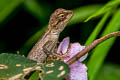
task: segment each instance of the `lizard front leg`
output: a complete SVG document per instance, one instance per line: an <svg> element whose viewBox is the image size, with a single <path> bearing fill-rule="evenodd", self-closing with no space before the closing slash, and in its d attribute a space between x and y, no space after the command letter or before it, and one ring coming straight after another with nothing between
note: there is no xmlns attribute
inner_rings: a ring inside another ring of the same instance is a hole
<svg viewBox="0 0 120 80"><path fill-rule="evenodd" d="M48 41L43 47L44 54L45 52L47 56L46 62L51 62L57 60L59 60L60 55L58 54L57 53L57 44L56 46L57 41L53 42L54 41ZM55 46L50 46L53 45Z"/></svg>
<svg viewBox="0 0 120 80"><path fill-rule="evenodd" d="M56 54L55 49L56 47L57 49L56 45L56 41L48 41L48 43L47 41L43 47L43 51L49 56L49 55L53 55L55 52ZM53 45L53 46L52 47L52 45Z"/></svg>

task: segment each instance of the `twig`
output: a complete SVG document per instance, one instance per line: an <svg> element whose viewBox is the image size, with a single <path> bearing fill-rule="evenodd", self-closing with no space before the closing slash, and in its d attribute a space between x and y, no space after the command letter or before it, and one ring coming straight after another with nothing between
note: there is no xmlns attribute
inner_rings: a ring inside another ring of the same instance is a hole
<svg viewBox="0 0 120 80"><path fill-rule="evenodd" d="M76 61L81 57L87 53L89 51L99 44L105 40L115 36L120 36L120 31L116 32L114 32L104 36L105 37L99 38L101 39L96 39L95 41L85 48L80 52L70 59L67 63L69 65L70 65Z"/></svg>

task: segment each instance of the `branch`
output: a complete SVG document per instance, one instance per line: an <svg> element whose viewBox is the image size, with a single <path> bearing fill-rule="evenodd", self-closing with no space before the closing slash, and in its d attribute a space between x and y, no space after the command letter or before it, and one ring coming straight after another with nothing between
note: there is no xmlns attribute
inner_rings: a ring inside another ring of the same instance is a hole
<svg viewBox="0 0 120 80"><path fill-rule="evenodd" d="M80 52L73 57L68 61L67 62L68 65L70 65L76 61L81 57L87 53L89 51L102 42L107 39L112 38L110 37L120 36L120 31L116 32L114 32L104 36L105 37L103 37L99 39L97 39L92 43L85 48Z"/></svg>

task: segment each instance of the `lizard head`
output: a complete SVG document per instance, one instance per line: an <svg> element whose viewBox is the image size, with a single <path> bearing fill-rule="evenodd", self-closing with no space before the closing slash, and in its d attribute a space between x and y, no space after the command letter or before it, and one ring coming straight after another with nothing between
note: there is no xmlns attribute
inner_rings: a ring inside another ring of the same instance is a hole
<svg viewBox="0 0 120 80"><path fill-rule="evenodd" d="M72 17L73 15L73 11L69 10L61 9L56 9L58 10L54 10L56 11L51 15L49 23L48 29L51 29L51 33L54 34L59 34L62 30L63 32L63 30L69 21Z"/></svg>

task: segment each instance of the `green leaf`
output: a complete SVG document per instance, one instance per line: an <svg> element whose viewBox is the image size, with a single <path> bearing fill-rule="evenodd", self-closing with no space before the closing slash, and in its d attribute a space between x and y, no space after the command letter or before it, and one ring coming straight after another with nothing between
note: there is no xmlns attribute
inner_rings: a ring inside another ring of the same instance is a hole
<svg viewBox="0 0 120 80"><path fill-rule="evenodd" d="M39 72L41 72L37 70L37 71L32 74L32 76L30 76L29 80L39 80Z"/></svg>
<svg viewBox="0 0 120 80"><path fill-rule="evenodd" d="M115 41L116 37L112 37L114 38L111 38L105 41L99 45L95 48L92 55L91 56L89 61L88 62L88 67L89 71L88 69L88 75L90 80L95 80L95 77L99 70L108 52L112 46ZM120 26L120 10L118 10L114 15L113 17L110 21L106 28L105 27L103 34L102 32L102 36L106 35L106 34L114 32L119 30L120 28L119 24Z"/></svg>
<svg viewBox="0 0 120 80"><path fill-rule="evenodd" d="M69 72L70 72L69 70L69 66L63 62L59 61L52 62L50 63L46 63L41 66L40 65L36 65L36 62L28 59L24 57L14 54L13 54L4 53L0 54L0 79L4 79L3 80L7 79L16 80L14 79L19 79L23 80L24 79L23 76L28 75L29 75L30 71L29 68L32 68L36 66L36 67L40 67L40 69L36 69L32 70L37 72L33 73L32 72L32 77L30 74L30 79L28 76L29 80L31 80L41 78L45 80L60 80L66 77ZM26 71L28 68L28 72L29 73L25 74L26 73L25 69ZM42 75L39 75L40 74ZM17 76L19 77L16 77Z"/></svg>
<svg viewBox="0 0 120 80"><path fill-rule="evenodd" d="M44 80L61 80L67 76L70 71L69 70L69 66L63 62L58 61L54 61L56 62L48 63L44 64L42 67L43 71L44 69L44 74L42 75L43 79Z"/></svg>
<svg viewBox="0 0 120 80"><path fill-rule="evenodd" d="M48 18L50 13L51 13L52 9L51 11L51 6L49 4L45 3L41 2L43 1L33 0L26 0L24 5L26 6L24 7L28 12L29 10L29 14L30 12L34 17L38 18L41 22L42 23L46 23L45 19L47 19Z"/></svg>
<svg viewBox="0 0 120 80"><path fill-rule="evenodd" d="M13 12L16 8L17 7L22 3L25 1L23 0L0 0L0 23L1 23Z"/></svg>
<svg viewBox="0 0 120 80"><path fill-rule="evenodd" d="M93 18L101 15L112 10L113 11L115 6L119 5L120 4L120 0L112 0L110 1L98 11L92 15L88 17L85 21L86 22L91 19Z"/></svg>
<svg viewBox="0 0 120 80"><path fill-rule="evenodd" d="M108 12L108 14L107 12L99 22L89 37L85 44L85 46L87 46L94 41L99 33L103 27L108 18L110 14L110 12Z"/></svg>
<svg viewBox="0 0 120 80"><path fill-rule="evenodd" d="M119 80L120 78L120 65L108 63L105 63L101 68L99 71L99 74L96 75L96 79L94 80Z"/></svg>
<svg viewBox="0 0 120 80"><path fill-rule="evenodd" d="M29 80L35 79L38 74L39 73L40 75L40 77L39 75L40 80L61 80L67 76L70 71L69 68L69 66L63 62L59 61L54 61L56 62L51 62L43 64L41 67L41 69L44 71L40 71L41 72L40 74L39 72L39 71L38 71L35 72L32 76L32 78L31 76ZM33 77L33 75L34 75L34 76Z"/></svg>
<svg viewBox="0 0 120 80"><path fill-rule="evenodd" d="M37 62L28 59L24 57L14 54L13 54L4 53L0 54L0 79L6 79L10 78L8 79L15 77L17 75L21 75L21 77L24 73L24 69L30 68L31 67L35 65L36 63Z"/></svg>
<svg viewBox="0 0 120 80"><path fill-rule="evenodd" d="M93 4L95 5L90 5L82 6L79 8L74 9L73 12L74 10L74 15L68 24L69 25L75 24L83 21L89 16L91 15L100 9L103 5L101 4Z"/></svg>

